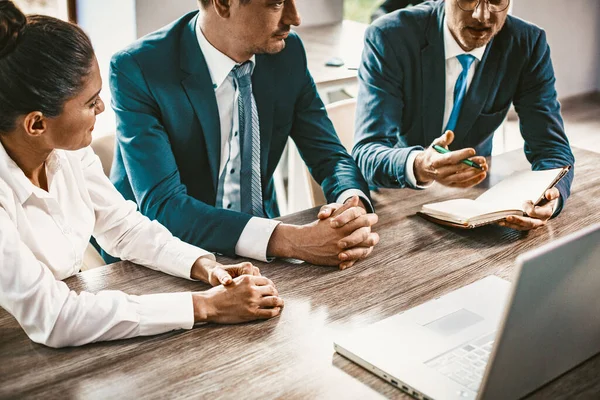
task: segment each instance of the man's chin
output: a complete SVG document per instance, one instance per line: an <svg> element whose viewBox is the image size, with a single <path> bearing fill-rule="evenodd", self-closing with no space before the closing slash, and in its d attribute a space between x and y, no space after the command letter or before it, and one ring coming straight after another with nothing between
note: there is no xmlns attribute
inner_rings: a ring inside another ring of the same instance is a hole
<svg viewBox="0 0 600 400"><path fill-rule="evenodd" d="M284 39L276 39L274 38L268 45L261 48L257 51L256 50L255 54L276 54L284 50L286 43Z"/></svg>

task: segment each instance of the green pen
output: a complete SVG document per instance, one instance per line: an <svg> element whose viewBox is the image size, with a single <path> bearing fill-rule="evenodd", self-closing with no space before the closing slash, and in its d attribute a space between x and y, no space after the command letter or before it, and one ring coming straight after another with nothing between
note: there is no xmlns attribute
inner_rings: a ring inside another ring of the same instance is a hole
<svg viewBox="0 0 600 400"><path fill-rule="evenodd" d="M466 159L465 160L461 160L461 162L467 165L478 169L483 170L483 168L478 164L470 160ZM447 149L438 145L433 145L432 147L438 152L442 154L445 154L450 152L451 151Z"/></svg>

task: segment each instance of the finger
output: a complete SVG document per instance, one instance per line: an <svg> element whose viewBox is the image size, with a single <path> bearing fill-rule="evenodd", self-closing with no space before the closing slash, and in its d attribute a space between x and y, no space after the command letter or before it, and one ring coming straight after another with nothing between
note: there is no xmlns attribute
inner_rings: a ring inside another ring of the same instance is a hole
<svg viewBox="0 0 600 400"><path fill-rule="evenodd" d="M342 214L346 211L354 207L358 207L359 203L359 197L357 196L353 196L347 200L346 201L343 206L337 209L332 215L333 218L337 217Z"/></svg>
<svg viewBox="0 0 600 400"><path fill-rule="evenodd" d="M366 210L360 207L353 207L332 218L330 223L332 228L338 228L343 226L361 216L366 214Z"/></svg>
<svg viewBox="0 0 600 400"><path fill-rule="evenodd" d="M447 148L447 146L451 144L452 143L454 139L454 135L453 131L449 130L448 129L445 133L433 141L432 145L438 145Z"/></svg>
<svg viewBox="0 0 600 400"><path fill-rule="evenodd" d="M355 247L372 247L376 246L379 242L380 238L378 234L374 232L371 232L369 236L366 240L361 243L360 243Z"/></svg>
<svg viewBox="0 0 600 400"><path fill-rule="evenodd" d="M364 258L371 254L373 247L353 247L355 248L348 249L339 254L338 258L342 261L356 261Z"/></svg>
<svg viewBox="0 0 600 400"><path fill-rule="evenodd" d="M484 180L487 175L487 173L480 170L473 169L473 171L466 171L449 176L445 179L439 180L440 183L447 186L460 187L469 187L479 183Z"/></svg>
<svg viewBox="0 0 600 400"><path fill-rule="evenodd" d="M358 229L354 231L348 236L344 238L338 242L338 247L343 250L349 248L356 246L361 243L368 239L371 232L370 226L368 227L363 227Z"/></svg>
<svg viewBox="0 0 600 400"><path fill-rule="evenodd" d="M542 206L535 206L530 212L526 213L532 218L543 220L545 221L550 219L554 212L555 207L557 200L555 199L546 204Z"/></svg>
<svg viewBox="0 0 600 400"><path fill-rule="evenodd" d="M342 205L337 203L330 203L332 204L327 204L321 207L317 217L322 220L329 218L335 211L341 207L342 207Z"/></svg>
<svg viewBox="0 0 600 400"><path fill-rule="evenodd" d="M545 198L549 201L555 200L559 198L560 197L560 193L558 189L555 187L552 188L547 190L545 194Z"/></svg>
<svg viewBox="0 0 600 400"><path fill-rule="evenodd" d="M343 231L348 235L360 228L365 227L371 227L378 223L378 215L373 213L369 213L371 214L366 214L361 216L350 222L343 227Z"/></svg>
<svg viewBox="0 0 600 400"><path fill-rule="evenodd" d="M253 270L255 267L249 262L242 262L244 263L240 263L238 267L238 271L239 275L254 275L254 271Z"/></svg>
<svg viewBox="0 0 600 400"><path fill-rule="evenodd" d="M500 225L509 227L513 229L522 230L524 231L534 229L541 227L545 225L545 221L528 217L514 216L507 217L504 225L501 223Z"/></svg>
<svg viewBox="0 0 600 400"><path fill-rule="evenodd" d="M484 172L468 180L467 180L457 183L454 184L453 187L463 188L467 188L475 186L482 182L487 177L487 173Z"/></svg>
<svg viewBox="0 0 600 400"><path fill-rule="evenodd" d="M488 171L489 169L489 165L487 164L487 160L485 157L479 156L475 156L468 159L470 160L477 164L481 167L483 171Z"/></svg>
<svg viewBox="0 0 600 400"><path fill-rule="evenodd" d="M261 308L270 307L283 307L284 303L283 299L279 297L274 296L270 296L268 297L264 297L260 300L259 305Z"/></svg>
<svg viewBox="0 0 600 400"><path fill-rule="evenodd" d="M275 286L273 282L269 279L263 276L249 276L250 280L253 284L257 286L261 286L270 285L274 287Z"/></svg>
<svg viewBox="0 0 600 400"><path fill-rule="evenodd" d="M225 268L220 267L216 267L212 270L211 277L214 279L210 279L211 284L214 284L215 277L218 283L219 284L225 285L229 285L233 283L233 279L229 272L224 269Z"/></svg>
<svg viewBox="0 0 600 400"><path fill-rule="evenodd" d="M260 309L256 311L256 317L259 319L269 319L278 316L281 312L281 308L279 307L275 307L277 308L264 309Z"/></svg>
<svg viewBox="0 0 600 400"><path fill-rule="evenodd" d="M475 156L477 154L473 148L467 148L465 149L457 150L442 155L438 157L432 162L432 166L437 169L438 169L444 166L453 165L459 164L462 160L468 159Z"/></svg>
<svg viewBox="0 0 600 400"><path fill-rule="evenodd" d="M349 268L354 265L356 261L347 261L339 264L339 269L341 270L345 270L345 269Z"/></svg>
<svg viewBox="0 0 600 400"><path fill-rule="evenodd" d="M466 171L473 168L463 163L458 164L448 165L435 169L435 176L438 181L447 177L463 171Z"/></svg>
<svg viewBox="0 0 600 400"><path fill-rule="evenodd" d="M257 276L262 276L259 268L255 266L253 266L252 271L252 275Z"/></svg>
<svg viewBox="0 0 600 400"><path fill-rule="evenodd" d="M270 285L266 285L262 286L258 286L256 290L257 290L259 294L264 297L267 296L277 296L279 295L278 291L274 286Z"/></svg>

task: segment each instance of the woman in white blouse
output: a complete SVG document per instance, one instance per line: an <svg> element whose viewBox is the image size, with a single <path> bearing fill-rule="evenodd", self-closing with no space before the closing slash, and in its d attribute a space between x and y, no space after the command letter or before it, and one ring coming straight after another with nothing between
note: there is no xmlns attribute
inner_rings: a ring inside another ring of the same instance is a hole
<svg viewBox="0 0 600 400"><path fill-rule="evenodd" d="M75 346L91 342L157 334L176 329L190 329L197 322L235 323L278 316L283 304L274 285L249 263L227 266L218 265L213 255L173 237L164 227L137 212L135 204L125 201L104 175L98 158L89 147L96 117L105 108L99 96L102 82L91 44L86 35L75 25L45 16L24 16L11 1L0 0L0 305L14 316L32 340L52 347ZM116 291L103 291L96 294L71 292L62 280L79 272L84 251L92 234L109 254L182 278L200 280L216 286L204 292L159 294L135 296Z"/></svg>

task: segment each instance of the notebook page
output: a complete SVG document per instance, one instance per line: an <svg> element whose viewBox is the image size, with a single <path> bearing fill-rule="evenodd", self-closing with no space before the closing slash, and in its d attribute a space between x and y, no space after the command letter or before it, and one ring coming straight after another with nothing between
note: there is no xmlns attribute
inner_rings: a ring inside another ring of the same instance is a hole
<svg viewBox="0 0 600 400"><path fill-rule="evenodd" d="M504 210L521 209L524 202L529 200L535 203L545 191L552 183L562 169L562 168L540 171L527 171L516 173L503 180L477 198L476 201L484 203L498 210Z"/></svg>

